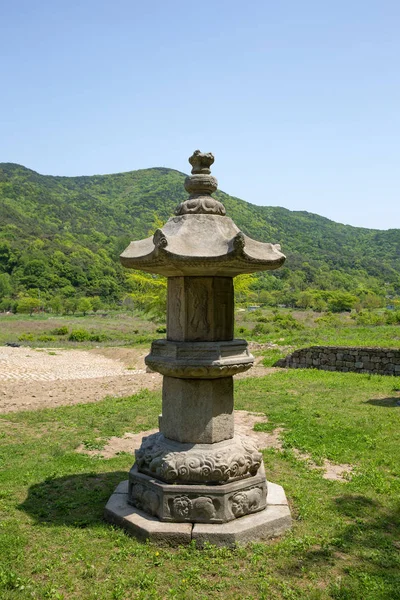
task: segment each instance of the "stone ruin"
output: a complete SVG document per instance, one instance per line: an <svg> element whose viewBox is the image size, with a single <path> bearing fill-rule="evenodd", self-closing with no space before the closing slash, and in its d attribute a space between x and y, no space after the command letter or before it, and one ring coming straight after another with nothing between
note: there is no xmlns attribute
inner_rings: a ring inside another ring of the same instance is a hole
<svg viewBox="0 0 400 600"><path fill-rule="evenodd" d="M226 214L224 205L210 195L217 190L217 181L209 171L215 157L197 150L189 159L193 173L184 181L189 198L178 206L175 216L149 238L131 243L121 256L121 262L126 267L166 276L168 283L166 339L154 341L145 362L151 369L163 375L162 414L159 418L159 432L144 438L127 481L121 483L110 498L105 510L106 519L125 528L128 532L140 538L173 544L189 543L194 538L200 546L206 541L219 545L263 539L280 534L292 525L290 513L282 486L267 482L261 455L251 438L235 434L233 413L234 403L233 376L252 367L254 359L245 340L234 338L234 295L233 278L240 274L279 268L286 261L278 245L258 242L245 235Z"/></svg>

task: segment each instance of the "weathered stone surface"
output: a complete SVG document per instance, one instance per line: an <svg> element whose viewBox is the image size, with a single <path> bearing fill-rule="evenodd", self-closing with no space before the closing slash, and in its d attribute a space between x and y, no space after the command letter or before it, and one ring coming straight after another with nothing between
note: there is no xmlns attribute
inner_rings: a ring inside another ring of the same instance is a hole
<svg viewBox="0 0 400 600"><path fill-rule="evenodd" d="M217 190L218 183L215 177L211 176L210 166L214 163L214 156L210 153L202 153L197 149L189 159L189 161L192 166L192 175L186 178L184 185L186 190L190 193L189 199L178 206L176 212L177 215L184 214L206 214L225 215L226 211L222 203L212 198L211 194Z"/></svg>
<svg viewBox="0 0 400 600"><path fill-rule="evenodd" d="M188 485L163 483L138 471L137 466L133 465L129 475L129 482L128 501L139 509L158 517L161 521L222 523L262 510L266 507L266 480L263 464L255 476L247 479L220 485ZM274 488L270 495L271 504L283 503L283 499L277 497Z"/></svg>
<svg viewBox="0 0 400 600"><path fill-rule="evenodd" d="M258 540L264 540L281 535L291 527L291 518L288 506L284 505L268 505L265 510L223 524L216 527L211 524L194 523L192 537L200 547L206 542L220 546L232 546L237 543L245 543Z"/></svg>
<svg viewBox="0 0 400 600"><path fill-rule="evenodd" d="M162 416L160 424L160 430L166 438L183 443L200 444L211 444L232 438L234 433L233 404L233 377L226 377L222 379L180 379L165 376L163 380L163 393Z"/></svg>
<svg viewBox="0 0 400 600"><path fill-rule="evenodd" d="M167 339L173 341L220 341L233 339L233 317L234 303L233 281L232 277L169 277L168 282L167 323Z"/></svg>
<svg viewBox="0 0 400 600"><path fill-rule="evenodd" d="M239 274L280 268L285 260L285 256L281 253L279 244L264 243L253 240L242 233L229 217L206 214L185 214L168 220L161 230L157 230L154 236L131 244L121 255L121 262L124 266L171 277L190 276L204 276L233 277Z"/></svg>
<svg viewBox="0 0 400 600"><path fill-rule="evenodd" d="M104 517L107 521L124 528L130 534L142 540L148 539L153 542L160 544L166 544L176 546L190 544L193 525L190 523L165 523L156 518L149 515L128 504L128 494L114 493L110 498L105 508Z"/></svg>
<svg viewBox="0 0 400 600"><path fill-rule="evenodd" d="M263 540L280 535L291 527L291 518L282 487L268 482L268 488L274 490L275 497L283 502L279 504L270 504L262 511L241 517L227 523L218 524L206 523L174 522L164 522L128 504L128 494L121 491L121 484L110 498L104 512L104 517L107 521L122 527L131 535L143 540L148 539L156 544L182 545L190 543L193 538L200 548L206 541L219 546L231 546L237 543L246 543L250 541ZM123 482L122 487L126 487L127 482Z"/></svg>
<svg viewBox="0 0 400 600"><path fill-rule="evenodd" d="M283 487L277 484L268 481L267 494L267 505L288 505L288 503Z"/></svg>
<svg viewBox="0 0 400 600"><path fill-rule="evenodd" d="M255 476L261 466L262 456L256 447L252 439L245 436L235 435L232 439L212 444L184 444L167 439L160 433L155 433L143 439L140 449L136 451L136 463L139 471L168 483L220 483L220 484Z"/></svg>
<svg viewBox="0 0 400 600"><path fill-rule="evenodd" d="M146 364L153 370L170 377L185 378L196 378L209 379L232 376L238 373L248 370L254 364L254 358L249 351L247 341L239 339L235 339L231 341L194 342L178 342L166 340L157 340L152 343L151 352L145 359Z"/></svg>

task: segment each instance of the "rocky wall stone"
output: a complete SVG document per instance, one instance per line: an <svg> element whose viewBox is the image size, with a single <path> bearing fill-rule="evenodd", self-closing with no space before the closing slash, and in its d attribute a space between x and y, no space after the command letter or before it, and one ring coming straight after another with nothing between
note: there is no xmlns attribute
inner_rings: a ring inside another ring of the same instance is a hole
<svg viewBox="0 0 400 600"><path fill-rule="evenodd" d="M367 373L400 376L400 350L394 349L363 347L314 346L309 348L304 348L296 351L284 358L277 361L274 366L280 367L299 368L314 368L329 371L333 371Z"/></svg>

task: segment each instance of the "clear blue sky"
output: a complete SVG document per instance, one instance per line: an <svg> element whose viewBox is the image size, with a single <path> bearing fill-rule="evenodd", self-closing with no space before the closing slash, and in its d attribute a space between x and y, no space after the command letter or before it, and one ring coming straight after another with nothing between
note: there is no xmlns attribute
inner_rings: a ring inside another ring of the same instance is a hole
<svg viewBox="0 0 400 600"><path fill-rule="evenodd" d="M383 229L400 227L400 0L281 0L206 0L202 2L146 0L17 0L0 4L1 87L0 92L0 161L20 163L43 174L82 175L119 172L164 165L188 173L187 157L197 148L215 153L214 171L222 190L253 203L314 212L343 223Z"/></svg>

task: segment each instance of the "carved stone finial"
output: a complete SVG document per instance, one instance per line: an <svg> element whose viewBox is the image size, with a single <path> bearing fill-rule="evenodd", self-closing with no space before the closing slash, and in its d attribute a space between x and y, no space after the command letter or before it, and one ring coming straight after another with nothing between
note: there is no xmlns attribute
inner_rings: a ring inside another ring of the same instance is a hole
<svg viewBox="0 0 400 600"><path fill-rule="evenodd" d="M186 178L184 184L186 191L190 194L188 200L180 204L176 211L176 215L193 214L212 214L224 216L226 213L224 205L210 196L217 190L218 184L217 179L211 175L210 167L214 161L214 157L212 153L203 153L197 149L188 160L192 167L191 175Z"/></svg>
<svg viewBox="0 0 400 600"><path fill-rule="evenodd" d="M214 163L214 157L212 153L203 153L199 150L195 150L191 157L188 160L192 167L191 174L211 174L210 166Z"/></svg>

